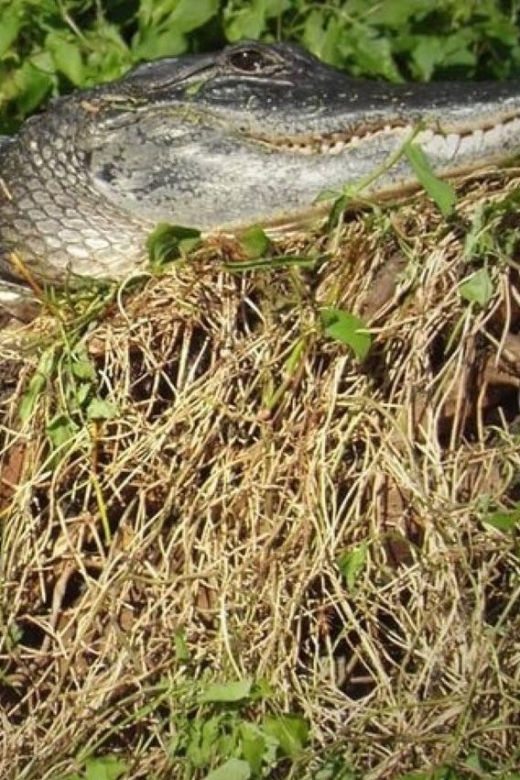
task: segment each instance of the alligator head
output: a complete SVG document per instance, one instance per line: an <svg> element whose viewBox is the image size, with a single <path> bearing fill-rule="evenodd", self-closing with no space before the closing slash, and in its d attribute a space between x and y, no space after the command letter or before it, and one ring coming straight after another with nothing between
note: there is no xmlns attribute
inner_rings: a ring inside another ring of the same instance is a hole
<svg viewBox="0 0 520 780"><path fill-rule="evenodd" d="M292 44L241 43L217 53L166 59L140 66L119 81L54 101L46 112L27 121L17 136L2 145L0 164L0 240L3 274L17 277L12 258L19 258L35 276L60 282L68 272L116 279L146 260L145 238L158 221L198 227L204 231L223 230L232 232L253 223L282 227L292 225L312 214L316 197L325 189L338 188L368 174L387 160L419 127L417 139L437 171L453 173L510 157L520 150L520 84L504 83L392 85L348 78ZM413 174L402 158L371 185L372 193L399 189L413 182Z"/></svg>

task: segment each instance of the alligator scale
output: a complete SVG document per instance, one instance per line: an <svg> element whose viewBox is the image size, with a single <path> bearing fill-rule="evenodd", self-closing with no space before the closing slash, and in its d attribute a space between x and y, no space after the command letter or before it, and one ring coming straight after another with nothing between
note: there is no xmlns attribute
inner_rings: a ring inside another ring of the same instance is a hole
<svg viewBox="0 0 520 780"><path fill-rule="evenodd" d="M324 190L338 188L371 173L401 147L414 130L435 171L452 174L510 158L520 151L520 82L497 83L392 85L349 78L291 44L241 43L217 53L166 59L140 66L118 81L53 101L45 112L28 120L14 138L2 140L0 148L0 276L14 284L23 279L22 265L34 279L59 283L76 274L116 280L147 261L145 240L157 222L166 222L231 233L253 222L284 229L312 215L316 196ZM412 184L414 176L402 158L371 185L372 196Z"/></svg>

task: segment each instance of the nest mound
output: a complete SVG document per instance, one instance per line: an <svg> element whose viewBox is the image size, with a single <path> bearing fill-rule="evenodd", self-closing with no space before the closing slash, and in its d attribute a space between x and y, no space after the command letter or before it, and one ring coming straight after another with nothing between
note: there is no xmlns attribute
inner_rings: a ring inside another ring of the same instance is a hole
<svg viewBox="0 0 520 780"><path fill-rule="evenodd" d="M176 736L178 711L201 714L186 692L203 680L267 679L272 693L248 702L251 719L271 709L302 714L310 724L314 755L342 753L346 763L369 778L387 778L424 766L453 765L476 753L491 766L518 766L520 619L519 560L513 529L519 496L520 295L514 209L519 181L513 172L462 185L456 215L448 224L422 195L401 206L351 215L331 234L288 240L275 251L326 257L311 270L294 265L229 272L222 265L241 251L230 241L209 242L186 261L129 295L122 293L71 346L65 330L42 355L4 353L4 365L16 365L9 381L5 370L2 409L2 593L0 650L2 727L1 777L48 778L73 771L79 752L132 754L130 777L173 777L186 760ZM362 318L372 333L372 348L364 361L325 331L319 315L324 306L347 310ZM480 304L461 292L461 280L491 285ZM114 414L86 414L93 396ZM38 386L44 360L54 366ZM20 423L20 405L31 408Z"/></svg>

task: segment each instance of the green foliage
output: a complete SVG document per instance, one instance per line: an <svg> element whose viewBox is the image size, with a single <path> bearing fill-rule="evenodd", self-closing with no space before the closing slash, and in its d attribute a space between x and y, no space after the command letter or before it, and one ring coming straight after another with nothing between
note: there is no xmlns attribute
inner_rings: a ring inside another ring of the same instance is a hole
<svg viewBox="0 0 520 780"><path fill-rule="evenodd" d="M264 726L265 732L273 738L277 743L282 754L291 758L295 758L304 750L309 738L309 727L304 718L298 715L276 715L274 716L267 716L264 721Z"/></svg>
<svg viewBox="0 0 520 780"><path fill-rule="evenodd" d="M444 217L447 217L451 215L456 202L456 193L453 187L448 183L440 179L435 175L425 154L419 145L414 143L409 142L404 145L403 150L418 180L422 186L435 203Z"/></svg>
<svg viewBox="0 0 520 780"><path fill-rule="evenodd" d="M393 80L456 78L508 78L520 71L520 52L516 3L492 0L470 3L454 0L432 3L427 0L373 0L327 0L321 3L297 0L0 0L0 132L9 132L51 96L119 77L131 66L143 60L213 49L242 38L298 41L328 63L357 75ZM247 679L191 686L185 707L175 700L164 731L173 734L168 746L173 776L204 778L208 780L257 780L284 766L295 766L310 743L309 725L301 715L293 713L258 715L253 708L270 697L267 690ZM96 370L79 339L64 340L64 347L45 350L20 407L21 421L28 421L45 389L52 384L60 401L47 423L48 439L54 451L66 447L89 422L112 418L118 412L109 401L96 395ZM466 239L469 261L500 251L506 258L518 244L516 224L505 230L506 217L517 210L520 192L513 192L498 206L479 209ZM319 313L324 335L349 346L361 361L371 348L371 338L361 320L343 309L330 307ZM242 245L251 262L228 263L228 270L238 272L294 266L314 267L321 258L263 257L270 249L269 238L257 227L243 236ZM200 234L185 227L160 225L149 240L152 262L159 265L184 256L198 244ZM420 181L445 216L451 213L454 203L452 189L431 175L419 148L409 143L403 150ZM118 780L128 769L124 760L111 754L87 757L67 780ZM483 307L494 293L487 269L481 267L459 286L460 296ZM350 591L354 589L369 560L366 544L342 555L337 564ZM515 533L520 523L520 508L490 512L481 521L501 532ZM312 780L350 780L355 776L342 758L327 760L312 773ZM465 775L443 767L406 776L408 780L454 780ZM303 336L296 341L285 366L289 377L297 370L308 343ZM190 653L181 632L173 638L178 663L189 663ZM332 193L341 209L352 193ZM492 777L485 769L467 764L480 778ZM268 406L273 407L284 390L282 386Z"/></svg>
<svg viewBox="0 0 520 780"><path fill-rule="evenodd" d="M480 264L480 260L493 259L504 265L509 265L511 258L517 255L519 244L519 238L516 219L520 205L520 188L514 188L498 201L479 204L476 210L465 239L464 255L469 262Z"/></svg>
<svg viewBox="0 0 520 780"><path fill-rule="evenodd" d="M64 780L117 780L126 772L126 763L115 756L108 755L101 757L92 757L85 760L83 772L81 774L75 773L67 776Z"/></svg>
<svg viewBox="0 0 520 780"><path fill-rule="evenodd" d="M511 533L517 530L520 526L520 502L510 511L496 511L486 514L482 519L483 523L492 527L505 533Z"/></svg>
<svg viewBox="0 0 520 780"><path fill-rule="evenodd" d="M242 701L249 698L251 692L252 684L251 680L246 679L224 683L214 683L208 686L201 694L199 698L199 703L236 702Z"/></svg>
<svg viewBox="0 0 520 780"><path fill-rule="evenodd" d="M193 228L165 223L159 223L155 228L148 238L146 244L152 268L159 270L166 263L171 262L180 258L184 258L200 244L201 238L201 234L199 230Z"/></svg>
<svg viewBox="0 0 520 780"><path fill-rule="evenodd" d="M50 383L55 384L58 407L47 424L47 436L54 450L58 450L72 442L87 421L96 421L112 419L118 414L114 404L96 395L97 379L96 371L86 354L84 345L80 343L73 348L60 350L56 349L47 350L42 354L38 371L32 378L22 401L19 412L22 423L30 418L38 398Z"/></svg>
<svg viewBox="0 0 520 780"><path fill-rule="evenodd" d="M170 742L169 749L173 768L183 766L184 777L202 777L206 780L234 779L239 780L258 779L264 776L281 761L296 760L306 746L309 738L309 730L306 721L299 715L291 713L283 714L253 715L255 703L269 700L272 696L271 688L263 682L254 683L248 679L221 682L216 681L205 684L194 684L184 701L172 700L172 724L175 735Z"/></svg>
<svg viewBox="0 0 520 780"><path fill-rule="evenodd" d="M488 271L486 268L482 268L463 281L459 286L459 293L461 297L471 303L476 303L482 307L486 305L493 295L494 291L493 284Z"/></svg>
<svg viewBox="0 0 520 780"><path fill-rule="evenodd" d="M372 341L371 336L366 331L366 326L361 319L346 311L338 308L329 307L321 311L320 315L325 335L332 339L343 343L352 348L357 358L363 360L367 355L370 349Z"/></svg>
<svg viewBox="0 0 520 780"><path fill-rule="evenodd" d="M245 231L241 238L241 245L247 256L252 259L257 259L264 255L269 250L270 244L270 240L262 228L258 226L253 226Z"/></svg>
<svg viewBox="0 0 520 780"><path fill-rule="evenodd" d="M357 580L366 568L368 560L368 543L364 542L355 547L346 551L337 559L337 565L341 573L345 580L346 585L349 592L355 591Z"/></svg>

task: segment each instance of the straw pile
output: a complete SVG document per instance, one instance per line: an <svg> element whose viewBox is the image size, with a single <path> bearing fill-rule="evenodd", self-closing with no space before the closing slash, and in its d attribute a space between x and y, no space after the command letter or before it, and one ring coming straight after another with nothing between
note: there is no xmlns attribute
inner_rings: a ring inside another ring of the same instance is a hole
<svg viewBox="0 0 520 780"><path fill-rule="evenodd" d="M30 326L22 338L43 332L41 350L18 351L4 343L1 427L0 777L46 780L74 771L80 753L131 755L130 778L181 777L182 755L174 748L180 713L197 713L189 690L205 680L267 679L272 693L249 703L248 717L254 721L265 710L300 713L309 721L314 756L338 754L365 778L390 778L413 769L460 762L475 752L492 766L519 766L520 568L515 533L495 527L513 521L519 486L520 289L514 206L520 180L514 171L462 184L455 216L447 222L422 194L403 204L351 214L331 232L285 239L274 252L321 257L312 270L296 266L231 272L224 264L241 261L241 246L227 239L208 240L188 261L121 293L71 344L67 329L46 316ZM357 314L368 325L374 342L365 361L323 332L319 310L333 306ZM492 285L489 300L480 306L461 295L460 282L485 267ZM53 365L41 392L31 395L43 351ZM94 396L103 406L105 420L85 412Z"/></svg>

